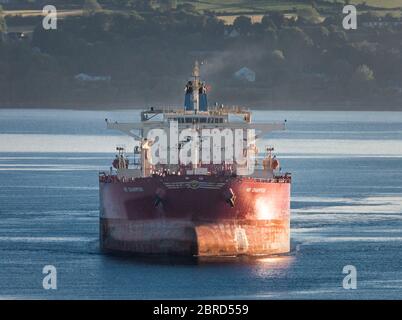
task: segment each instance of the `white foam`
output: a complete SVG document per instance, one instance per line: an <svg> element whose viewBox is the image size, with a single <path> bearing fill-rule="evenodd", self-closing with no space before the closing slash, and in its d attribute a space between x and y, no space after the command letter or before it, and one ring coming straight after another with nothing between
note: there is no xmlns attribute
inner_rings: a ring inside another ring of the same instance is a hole
<svg viewBox="0 0 402 320"><path fill-rule="evenodd" d="M356 214L368 214L363 217L367 219L381 218L380 214L393 215L393 218L402 219L402 196L378 196L376 197L367 197L359 199L337 198L320 198L310 197L300 198L304 201L313 203L308 207L298 208L292 209L292 213L303 214L303 218L308 219L322 221L326 216L326 214L348 214L348 216L342 216L341 219L354 219ZM314 206L314 203L318 203L326 202L333 203L342 202L342 204L330 206ZM330 219L335 219L332 215ZM380 216L373 216L377 214Z"/></svg>

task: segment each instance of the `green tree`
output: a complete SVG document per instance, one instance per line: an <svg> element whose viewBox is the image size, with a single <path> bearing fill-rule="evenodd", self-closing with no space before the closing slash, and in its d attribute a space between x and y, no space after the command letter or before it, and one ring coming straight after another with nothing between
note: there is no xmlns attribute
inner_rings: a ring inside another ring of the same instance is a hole
<svg viewBox="0 0 402 320"><path fill-rule="evenodd" d="M5 21L3 9L1 5L0 6L0 33L2 33L6 32L7 27L6 26L6 21Z"/></svg>
<svg viewBox="0 0 402 320"><path fill-rule="evenodd" d="M170 9L173 10L171 9L176 9L177 7L177 0L168 0L167 2Z"/></svg>
<svg viewBox="0 0 402 320"><path fill-rule="evenodd" d="M311 0L310 3L311 3L311 7L315 9L315 10L319 10L318 9L317 3L313 0Z"/></svg>
<svg viewBox="0 0 402 320"><path fill-rule="evenodd" d="M175 10L177 7L177 1L175 0L162 0L164 1L159 1L159 7L165 10Z"/></svg>
<svg viewBox="0 0 402 320"><path fill-rule="evenodd" d="M270 28L272 29L276 29L277 27L273 21L272 22L271 16L267 15L264 15L261 21L261 24L266 30Z"/></svg>
<svg viewBox="0 0 402 320"><path fill-rule="evenodd" d="M286 23L286 19L283 13L274 11L269 14L269 16L274 24L278 29L282 28Z"/></svg>
<svg viewBox="0 0 402 320"><path fill-rule="evenodd" d="M136 1L134 0L125 0L124 2L122 1L124 3L124 7L129 8L134 8L136 4Z"/></svg>
<svg viewBox="0 0 402 320"><path fill-rule="evenodd" d="M102 10L102 9L101 5L96 1L98 0L85 0L84 3L83 8L85 12L91 14Z"/></svg>
<svg viewBox="0 0 402 320"><path fill-rule="evenodd" d="M285 61L285 57L282 51L280 50L274 50L271 54L272 59L274 63L281 63Z"/></svg>
<svg viewBox="0 0 402 320"><path fill-rule="evenodd" d="M374 80L375 79L373 70L369 67L366 65L361 65L359 66L358 66L354 73L353 80L362 83L366 83Z"/></svg>
<svg viewBox="0 0 402 320"><path fill-rule="evenodd" d="M241 34L244 35L246 35L251 32L252 28L252 22L250 17L244 16L240 16L236 18L233 23L234 28Z"/></svg>
<svg viewBox="0 0 402 320"><path fill-rule="evenodd" d="M288 27L281 30L279 34L279 40L282 47L286 50L298 52L298 51L308 47L312 47L313 43L312 39L301 29L298 27Z"/></svg>
<svg viewBox="0 0 402 320"><path fill-rule="evenodd" d="M188 3L183 3L177 6L178 11L179 10L181 10L187 12L196 12L196 6L192 4Z"/></svg>
<svg viewBox="0 0 402 320"><path fill-rule="evenodd" d="M324 20L319 13L314 7L310 7L312 8L304 8L297 11L299 18L300 19L312 24L318 24L322 22Z"/></svg>
<svg viewBox="0 0 402 320"><path fill-rule="evenodd" d="M335 78L339 80L343 83L347 83L346 79L350 79L351 75L353 72L353 67L350 63L350 62L344 59L331 59L331 61L329 64L329 71L331 75Z"/></svg>
<svg viewBox="0 0 402 320"><path fill-rule="evenodd" d="M373 70L367 65L361 65L356 68L350 80L350 85L349 89L350 95L360 98L367 97L375 90L375 79Z"/></svg>

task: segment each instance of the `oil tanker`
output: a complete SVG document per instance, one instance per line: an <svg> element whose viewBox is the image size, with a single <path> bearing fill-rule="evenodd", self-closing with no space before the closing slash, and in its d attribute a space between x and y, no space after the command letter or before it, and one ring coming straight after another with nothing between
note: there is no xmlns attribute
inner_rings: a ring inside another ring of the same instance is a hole
<svg viewBox="0 0 402 320"><path fill-rule="evenodd" d="M150 108L141 112L141 121L122 123L106 120L108 128L120 131L134 138L132 149L129 153L125 148L119 146L109 171L99 172L100 214L100 245L102 250L108 252L123 252L136 254L173 255L203 257L280 254L290 251L290 201L291 173L283 173L272 147L267 147L262 157L257 151L256 140L269 132L285 129L285 123L256 123L252 121L250 111L240 107L208 106L207 87L200 79L200 68L196 62L191 79L186 83L184 108ZM243 161L238 161L226 153L232 149ZM230 132L235 133L230 140ZM238 138L236 144L233 137Z"/></svg>

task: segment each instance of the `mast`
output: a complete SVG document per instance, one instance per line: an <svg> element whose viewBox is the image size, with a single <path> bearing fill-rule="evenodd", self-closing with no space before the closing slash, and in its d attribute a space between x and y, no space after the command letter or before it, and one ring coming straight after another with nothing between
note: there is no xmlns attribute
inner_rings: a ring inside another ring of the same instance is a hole
<svg viewBox="0 0 402 320"><path fill-rule="evenodd" d="M198 61L196 61L193 70L193 78L194 76L193 85L193 100L194 110L196 114L199 110L199 98L200 78L200 70Z"/></svg>

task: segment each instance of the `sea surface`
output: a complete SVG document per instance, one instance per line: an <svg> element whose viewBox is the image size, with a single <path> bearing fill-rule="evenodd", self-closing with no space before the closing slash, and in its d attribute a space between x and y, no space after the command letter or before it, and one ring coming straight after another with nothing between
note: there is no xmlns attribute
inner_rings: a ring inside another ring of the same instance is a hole
<svg viewBox="0 0 402 320"><path fill-rule="evenodd" d="M284 171L293 172L291 212L292 252L287 255L254 259L231 259L220 261L190 261L150 259L104 255L99 251L98 234L98 170L109 169L116 145L132 146L130 138L116 132L106 130L104 119L124 121L139 121L139 111L6 110L0 111L0 299L300 299L402 299L402 112L308 112L294 111L254 112L255 121L287 121L287 131L273 133L259 142L260 150L265 146L274 146ZM57 270L57 290L44 290L42 284L44 275L42 271L45 265L54 265ZM357 272L357 289L343 289L343 267L353 265Z"/></svg>

